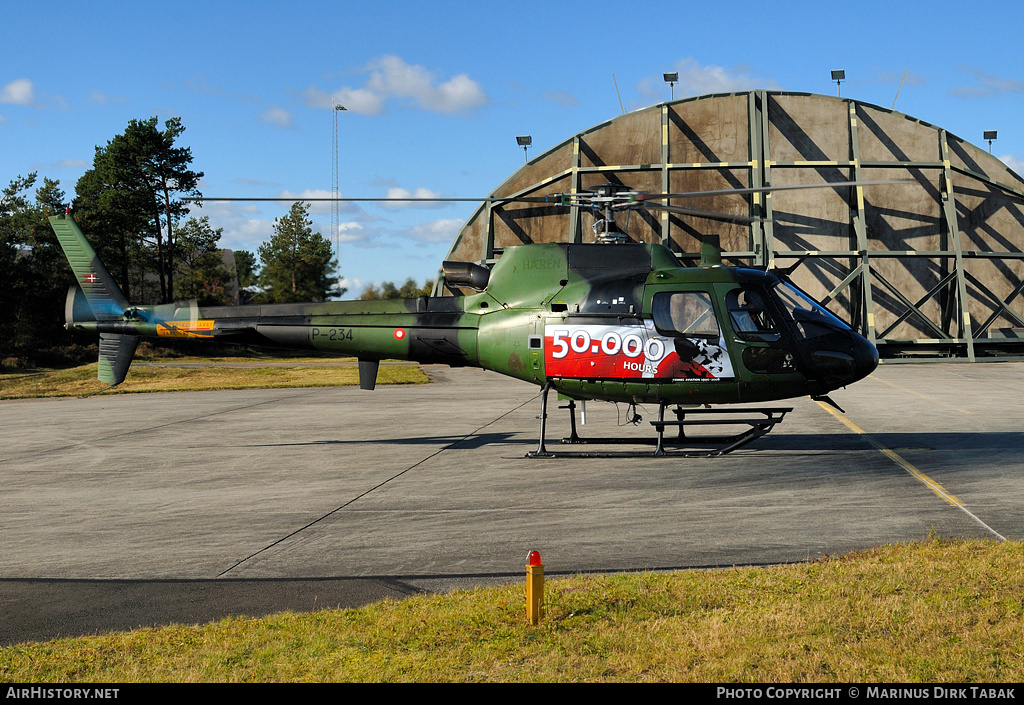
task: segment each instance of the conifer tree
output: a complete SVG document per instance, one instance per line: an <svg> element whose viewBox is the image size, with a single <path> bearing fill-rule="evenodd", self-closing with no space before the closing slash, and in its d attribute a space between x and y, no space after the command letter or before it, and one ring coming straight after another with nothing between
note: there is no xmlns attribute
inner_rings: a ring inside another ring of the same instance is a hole
<svg viewBox="0 0 1024 705"><path fill-rule="evenodd" d="M296 202L291 208L288 214L275 220L273 238L258 249L262 266L260 281L265 290L259 299L268 303L313 302L325 301L328 296L339 295L343 292L335 289L335 280L333 273L337 263L332 256L331 243L318 232L313 231L312 222L308 217L308 203Z"/></svg>

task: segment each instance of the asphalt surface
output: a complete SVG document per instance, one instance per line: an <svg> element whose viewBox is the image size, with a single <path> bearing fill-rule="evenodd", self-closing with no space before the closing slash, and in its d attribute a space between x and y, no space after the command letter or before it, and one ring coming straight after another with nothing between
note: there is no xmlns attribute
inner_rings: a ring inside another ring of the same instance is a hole
<svg viewBox="0 0 1024 705"><path fill-rule="evenodd" d="M0 506L0 645L174 622L199 623L234 615L355 605L422 592L522 580L527 552L540 550L548 575L782 563L930 536L1020 539L1024 533L1024 363L885 365L863 381L832 396L847 412L841 416L806 398L787 401L795 410L770 435L733 454L717 458L524 458L537 444L538 389L485 371L428 368L435 385L377 387L377 391L331 388L147 394L0 402ZM643 408L640 427L625 425L625 407L591 402L582 435L651 436L656 407ZM569 433L565 411L551 411L549 440Z"/></svg>

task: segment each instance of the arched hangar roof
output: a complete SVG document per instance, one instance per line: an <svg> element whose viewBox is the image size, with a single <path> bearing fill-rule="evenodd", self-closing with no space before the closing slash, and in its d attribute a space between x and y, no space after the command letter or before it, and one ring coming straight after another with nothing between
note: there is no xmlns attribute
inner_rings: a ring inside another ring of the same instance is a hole
<svg viewBox="0 0 1024 705"><path fill-rule="evenodd" d="M619 222L633 240L666 244L684 260L699 257L701 233L718 233L729 262L792 269L792 280L873 339L886 357L928 355L968 357L1013 353L1024 329L1024 180L988 152L941 128L902 113L852 99L793 92L757 90L675 100L623 115L576 134L528 162L489 195L496 197L573 193L611 181L645 192L682 192L796 184L824 184L850 180L902 180L906 183L774 192L770 194L686 198L685 207L765 217L751 224L726 222L662 212L633 211ZM536 242L593 242L590 214L563 207L511 202L481 205L459 232L446 259L493 262L505 246Z"/></svg>

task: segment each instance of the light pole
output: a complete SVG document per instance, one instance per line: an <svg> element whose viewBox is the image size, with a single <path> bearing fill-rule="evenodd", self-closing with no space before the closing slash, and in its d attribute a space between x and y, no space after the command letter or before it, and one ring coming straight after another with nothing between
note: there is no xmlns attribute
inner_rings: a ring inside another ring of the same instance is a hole
<svg viewBox="0 0 1024 705"><path fill-rule="evenodd" d="M832 80L836 81L837 85L837 97L841 97L840 87L841 81L845 80L845 70L831 70L831 76Z"/></svg>
<svg viewBox="0 0 1024 705"><path fill-rule="evenodd" d="M997 139L997 130L987 130L983 132L983 139L989 142L989 149L990 155L992 152L992 142Z"/></svg>
<svg viewBox="0 0 1024 705"><path fill-rule="evenodd" d="M517 136L517 144L524 148L524 157L525 163L528 163L528 157L527 152L528 148L532 145L532 136L527 135L523 136Z"/></svg>
<svg viewBox="0 0 1024 705"><path fill-rule="evenodd" d="M339 186L338 145L338 122L337 117L340 111L347 111L344 106L335 104L332 97L333 135L332 166L332 208L331 239L335 247L335 257L340 267L340 239L338 230L340 219Z"/></svg>
<svg viewBox="0 0 1024 705"><path fill-rule="evenodd" d="M674 100L674 85L678 80L678 72L674 72L670 73L663 73L664 81L670 85L670 100Z"/></svg>

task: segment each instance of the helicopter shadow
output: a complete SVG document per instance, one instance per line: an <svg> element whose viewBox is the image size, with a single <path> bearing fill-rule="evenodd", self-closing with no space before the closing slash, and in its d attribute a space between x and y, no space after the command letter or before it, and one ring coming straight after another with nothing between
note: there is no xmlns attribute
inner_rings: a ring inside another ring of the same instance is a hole
<svg viewBox="0 0 1024 705"><path fill-rule="evenodd" d="M1024 432L1000 432L956 433L923 432L917 433L821 434L773 434L757 439L735 451L735 455L748 455L760 452L854 452L881 447L894 451L968 453L976 460L1009 452L1024 451ZM398 446L439 446L471 450L497 445L532 447L537 445L536 437L512 432L495 432L468 436L446 435L394 438L362 439L249 444L244 447L285 447L340 446L375 444ZM670 451L687 448L706 449L712 442L701 442L700 437L689 438L680 442L666 434L665 442ZM636 446L653 445L656 440L654 436L639 435L633 438L619 440ZM615 440L604 444L600 438L592 438L584 445L594 449L617 445ZM547 440L553 449L567 449L560 435L552 434ZM647 455L647 453L610 452L605 455Z"/></svg>
<svg viewBox="0 0 1024 705"><path fill-rule="evenodd" d="M882 447L895 451L947 452L961 454L971 453L974 459L982 455L995 455L1024 450L1024 432L919 432L913 433L823 434L782 434L764 437L750 444L747 449L753 450L816 451L857 451L873 447Z"/></svg>
<svg viewBox="0 0 1024 705"><path fill-rule="evenodd" d="M299 442L248 444L244 447L284 447L364 445L369 444L394 445L400 446L439 445L464 449L478 449L489 445L504 444L535 444L535 441L518 437L514 432L498 432L466 436L455 435L368 439L334 440L322 440Z"/></svg>

